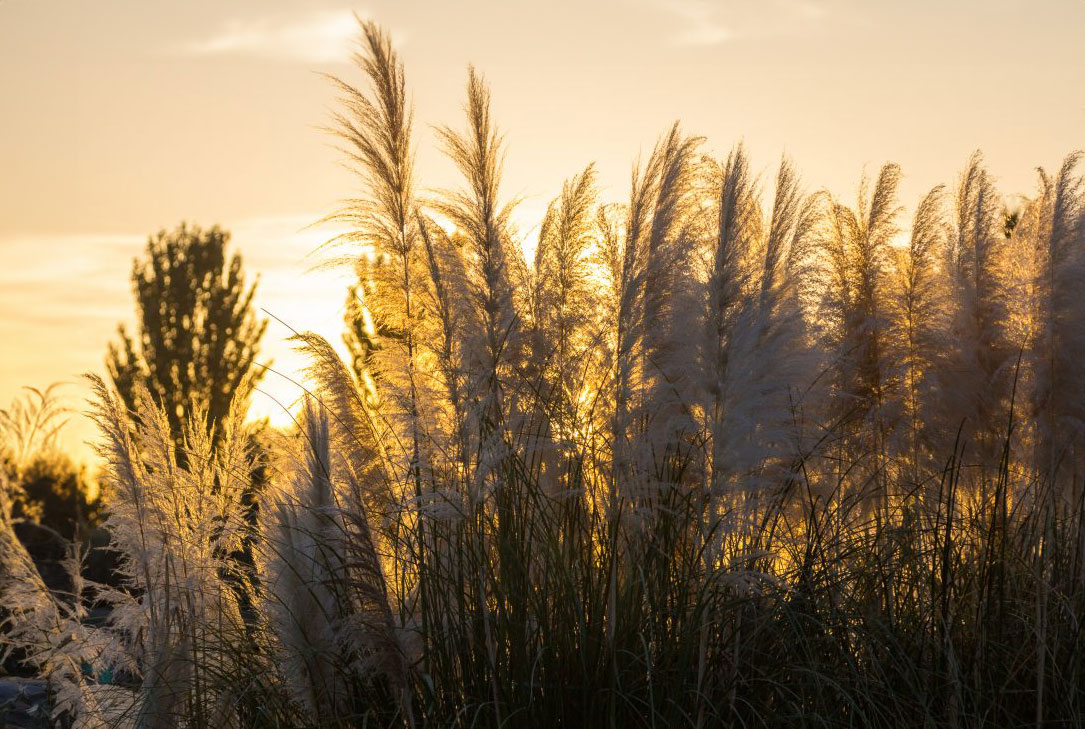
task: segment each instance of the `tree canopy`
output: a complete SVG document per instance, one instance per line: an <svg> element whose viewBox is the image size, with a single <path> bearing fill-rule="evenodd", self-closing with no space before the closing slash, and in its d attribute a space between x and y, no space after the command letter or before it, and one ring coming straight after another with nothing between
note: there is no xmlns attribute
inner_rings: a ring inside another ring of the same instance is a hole
<svg viewBox="0 0 1085 729"><path fill-rule="evenodd" d="M240 254L226 255L229 233L216 226L206 229L183 223L172 231L163 230L148 239L145 257L133 262L132 278L138 325L133 337L122 324L119 328L120 342L111 343L107 357L108 373L129 410L134 410L141 384L165 411L176 433L193 413L203 413L208 423L219 423L227 414L233 397L248 398L264 371L254 365L267 322L255 315L252 304L257 284L246 286Z"/></svg>

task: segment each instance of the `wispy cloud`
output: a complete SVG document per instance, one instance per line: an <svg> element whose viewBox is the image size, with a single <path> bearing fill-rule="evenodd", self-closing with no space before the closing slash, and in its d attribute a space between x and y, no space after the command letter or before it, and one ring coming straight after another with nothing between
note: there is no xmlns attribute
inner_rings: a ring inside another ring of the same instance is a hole
<svg viewBox="0 0 1085 729"><path fill-rule="evenodd" d="M669 0L663 5L677 15L683 26L672 39L676 44L686 46L708 46L717 45L726 41L732 37L732 31L721 22L718 16L719 3L711 0Z"/></svg>
<svg viewBox="0 0 1085 729"><path fill-rule="evenodd" d="M351 42L359 28L351 11L319 11L303 17L230 20L209 37L184 44L178 49L182 54L200 56L225 55L244 55L321 64L345 62L350 58Z"/></svg>
<svg viewBox="0 0 1085 729"><path fill-rule="evenodd" d="M739 3L722 0L648 0L649 4L670 14L678 26L669 38L672 43L679 46L696 47L717 46L737 38L774 36L809 28L811 23L818 22L827 12L827 0L762 0L752 3Z"/></svg>

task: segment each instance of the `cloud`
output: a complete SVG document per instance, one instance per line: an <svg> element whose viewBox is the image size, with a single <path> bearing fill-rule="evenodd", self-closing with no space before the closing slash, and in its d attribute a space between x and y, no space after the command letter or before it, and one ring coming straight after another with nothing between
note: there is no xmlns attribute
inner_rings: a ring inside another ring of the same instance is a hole
<svg viewBox="0 0 1085 729"><path fill-rule="evenodd" d="M0 237L0 256L7 265L0 269L0 300L13 286L46 284L60 280L75 280L92 283L119 270L127 277L132 258L142 252L147 240L145 235L121 233L117 234L80 234L62 235L40 234L15 235Z"/></svg>
<svg viewBox="0 0 1085 729"><path fill-rule="evenodd" d="M641 0L671 15L677 22L678 28L668 39L677 46L696 47L717 46L737 38L767 37L807 31L827 14L831 0L761 0L751 3L726 2L726 0Z"/></svg>
<svg viewBox="0 0 1085 729"><path fill-rule="evenodd" d="M251 56L318 64L342 63L349 60L352 41L358 32L358 25L351 11L321 11L299 19L267 18L256 20L232 20L221 26L218 31L209 37L184 44L179 50L183 55L200 56L230 55Z"/></svg>
<svg viewBox="0 0 1085 729"><path fill-rule="evenodd" d="M678 45L687 46L711 46L720 44L730 39L733 34L728 29L718 25L706 24L684 30L674 36L674 40Z"/></svg>
<svg viewBox="0 0 1085 729"><path fill-rule="evenodd" d="M717 19L718 3L707 0L669 0L662 5L678 17L684 26L672 39L674 43L684 46L708 46L717 45L726 41L732 37L732 32Z"/></svg>

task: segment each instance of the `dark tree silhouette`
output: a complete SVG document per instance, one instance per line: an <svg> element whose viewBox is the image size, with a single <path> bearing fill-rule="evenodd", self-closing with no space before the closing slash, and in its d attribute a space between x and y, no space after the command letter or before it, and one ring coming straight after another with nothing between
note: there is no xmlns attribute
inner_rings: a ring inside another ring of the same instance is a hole
<svg viewBox="0 0 1085 729"><path fill-rule="evenodd" d="M53 530L65 538L70 538L77 533L77 527L91 528L97 523L99 502L91 498L91 484L85 469L78 466L66 455L60 453L36 455L19 475L17 482L24 498L24 504L16 504L18 516L33 518L36 522Z"/></svg>
<svg viewBox="0 0 1085 729"><path fill-rule="evenodd" d="M264 371L253 366L267 322L257 318L251 308L256 284L246 288L240 256L235 253L227 262L226 249L230 234L216 226L206 230L183 224L171 232L164 230L149 239L145 259L134 261L132 277L138 317L137 343L121 325L119 343L111 343L107 357L108 372L128 408L135 409L138 385L142 383L166 412L173 432L178 433L193 411L204 409L209 423L218 423L227 415L232 397L248 398Z"/></svg>
<svg viewBox="0 0 1085 729"><path fill-rule="evenodd" d="M1015 209L1003 208L1004 236L1008 239L1012 237L1014 231L1020 222L1021 210Z"/></svg>

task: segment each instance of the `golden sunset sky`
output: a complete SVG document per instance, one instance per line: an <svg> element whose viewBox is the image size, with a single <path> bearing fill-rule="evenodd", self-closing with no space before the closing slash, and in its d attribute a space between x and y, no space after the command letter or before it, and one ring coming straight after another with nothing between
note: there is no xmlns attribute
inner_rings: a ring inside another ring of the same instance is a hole
<svg viewBox="0 0 1085 729"><path fill-rule="evenodd" d="M414 102L421 186L436 189L459 184L434 142L433 124L460 126L466 65L473 62L491 84L495 116L508 141L504 194L524 197L517 222L527 241L562 180L595 161L608 199L624 197L632 164L675 119L709 140L705 149L721 156L743 139L767 181L784 152L794 159L809 190L826 187L851 202L860 176L889 160L903 165L902 201L910 206L933 184L952 183L972 149L982 148L1003 192L1032 193L1037 165L1052 167L1085 140L1085 0L926 0L863 2L848 0L632 0L521 2L369 0L357 5L335 2L84 0L0 0L0 405L6 405L22 386L72 381L66 392L73 407L83 408L82 371L104 371L103 355L119 321L132 321L129 269L151 232L183 221L227 227L249 273L260 275L259 304L297 329L314 329L338 343L349 271L309 273L320 258L308 255L334 231L306 228L357 190L325 132L335 95L323 72L361 81L348 62L357 13L389 27L402 53ZM300 393L295 385L269 374L255 400L255 412L275 416ZM290 352L287 328L272 321L263 348L279 369L295 377L304 363ZM75 450L92 434L91 425L78 420L66 435Z"/></svg>

